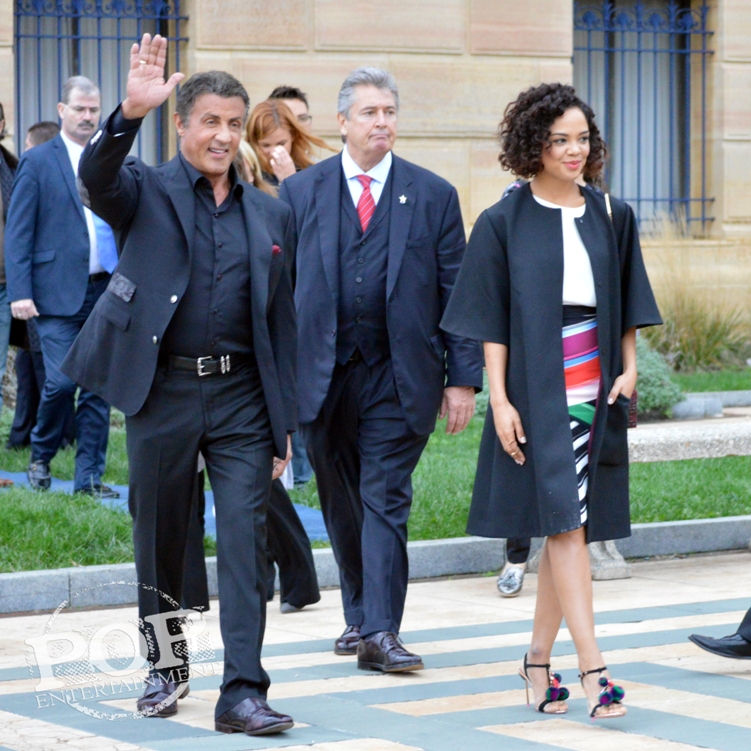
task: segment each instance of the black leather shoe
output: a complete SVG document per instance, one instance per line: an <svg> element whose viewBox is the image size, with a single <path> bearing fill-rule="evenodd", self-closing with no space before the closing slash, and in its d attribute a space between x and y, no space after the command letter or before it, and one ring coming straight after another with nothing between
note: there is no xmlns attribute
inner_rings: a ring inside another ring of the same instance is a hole
<svg viewBox="0 0 751 751"><path fill-rule="evenodd" d="M738 634L724 637L718 639L694 634L688 637L694 644L707 651L714 654L725 657L739 659L751 659L751 643Z"/></svg>
<svg viewBox="0 0 751 751"><path fill-rule="evenodd" d="M149 717L167 717L174 716L178 712L177 700L187 697L190 689L188 683L180 684L167 680L158 673L148 677L145 691L137 701L137 707L138 711Z"/></svg>
<svg viewBox="0 0 751 751"><path fill-rule="evenodd" d="M94 497L98 499L119 499L120 495L119 492L114 490L108 486L101 484L103 485L94 485L90 487L83 488L75 492Z"/></svg>
<svg viewBox="0 0 751 751"><path fill-rule="evenodd" d="M358 669L365 670L379 670L383 672L404 672L424 669L423 662L419 656L408 651L395 633L383 631L375 634L365 639L360 639L357 650Z"/></svg>
<svg viewBox="0 0 751 751"><path fill-rule="evenodd" d="M290 716L284 715L273 710L264 699L256 698L246 698L232 709L225 713L215 720L215 730L219 732L228 733L242 732L250 736L274 734L285 731L293 727L294 721Z"/></svg>
<svg viewBox="0 0 751 751"><path fill-rule="evenodd" d="M51 484L51 479L49 465L42 461L36 461L32 460L28 466L27 471L27 475L31 488L35 490L46 490L50 488Z"/></svg>
<svg viewBox="0 0 751 751"><path fill-rule="evenodd" d="M354 656L357 654L358 644L360 640L360 627L355 625L348 625L340 637L335 641L334 650L335 655Z"/></svg>

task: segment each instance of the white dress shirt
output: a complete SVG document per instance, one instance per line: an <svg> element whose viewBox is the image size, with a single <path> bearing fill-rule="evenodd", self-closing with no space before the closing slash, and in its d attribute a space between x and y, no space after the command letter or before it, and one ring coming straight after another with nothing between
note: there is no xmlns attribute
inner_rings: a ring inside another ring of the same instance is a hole
<svg viewBox="0 0 751 751"><path fill-rule="evenodd" d="M534 199L540 204L548 208L561 210L563 238L564 271L563 284L563 304L596 307L596 295L592 269L589 255L579 233L576 220L584 215L586 208L586 204L575 208L565 207L552 203L533 195Z"/></svg>
<svg viewBox="0 0 751 751"><path fill-rule="evenodd" d="M372 178L370 188L375 204L377 205L381 195L392 164L392 152L388 152L381 161L365 174L360 167L356 164L348 152L346 144L342 152L342 166L353 201L356 208L364 188L356 176L364 174Z"/></svg>
<svg viewBox="0 0 751 751"><path fill-rule="evenodd" d="M89 268L89 274L95 274L105 271L99 262L96 231L91 210L85 206L83 206L88 231L90 247ZM78 167L84 147L73 141L69 138L61 130L61 136L66 147L76 178L78 173Z"/></svg>

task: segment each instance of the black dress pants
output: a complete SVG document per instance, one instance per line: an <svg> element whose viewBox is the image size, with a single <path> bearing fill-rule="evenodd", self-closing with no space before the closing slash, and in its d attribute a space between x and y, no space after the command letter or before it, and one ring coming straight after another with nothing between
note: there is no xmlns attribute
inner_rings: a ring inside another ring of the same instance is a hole
<svg viewBox="0 0 751 751"><path fill-rule="evenodd" d="M328 395L316 420L301 427L316 478L323 515L339 569L345 624L360 626L363 637L381 631L399 632L405 603L408 577L407 525L412 499L411 477L430 436L415 434L408 426L398 399L391 360L387 358L370 367L363 361L336 364Z"/></svg>
<svg viewBox="0 0 751 751"><path fill-rule="evenodd" d="M269 576L273 598L274 574L273 562L278 565L280 579L280 601L288 603L298 609L320 601L320 593L310 541L291 500L281 481L276 479L272 484L267 514L267 542L269 557Z"/></svg>
<svg viewBox="0 0 751 751"><path fill-rule="evenodd" d="M531 545L531 538L508 538L506 545L506 552L509 563L520 565L526 563L529 557Z"/></svg>
<svg viewBox="0 0 751 751"><path fill-rule="evenodd" d="M740 625L737 633L747 641L751 642L751 609L749 609L743 619Z"/></svg>
<svg viewBox="0 0 751 751"><path fill-rule="evenodd" d="M45 379L45 371L42 353L19 348L16 355L15 367L17 380L16 404L13 423L8 437L7 449L15 449L30 445L32 431L36 424L38 408ZM66 413L62 447L72 445L75 439L75 409L72 395Z"/></svg>
<svg viewBox="0 0 751 751"><path fill-rule="evenodd" d="M280 599L299 609L320 601L320 592L309 538L280 479L272 483L266 518L268 571L267 580L270 593L266 599L273 600L275 580L274 562L278 565L280 576ZM197 474L193 498L193 510L190 521L185 555L182 602L184 608L205 611L210 608L204 546L205 518L204 471Z"/></svg>
<svg viewBox="0 0 751 751"><path fill-rule="evenodd" d="M226 374L200 378L193 372L159 367L146 403L136 415L127 419L127 443L130 468L130 510L132 515L135 558L139 583L139 617L177 610L182 596L184 559L192 513L198 451L202 451L214 493L217 529L217 572L221 607L220 624L224 648L224 676L216 712L217 717L249 697L265 697L270 681L260 662L265 623L266 541L265 518L271 480L274 445L260 378L255 366L243 365ZM148 657L156 664L160 658L158 643L151 639Z"/></svg>

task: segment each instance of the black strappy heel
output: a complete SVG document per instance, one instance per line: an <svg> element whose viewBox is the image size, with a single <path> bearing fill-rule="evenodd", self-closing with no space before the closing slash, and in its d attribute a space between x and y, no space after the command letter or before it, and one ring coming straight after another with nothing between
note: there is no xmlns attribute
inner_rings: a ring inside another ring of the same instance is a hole
<svg viewBox="0 0 751 751"><path fill-rule="evenodd" d="M622 705L622 711L617 713L611 713L598 714L598 709L615 704L620 704L625 696L625 691L622 687L615 684L605 676L601 676L597 682L602 689L598 697L598 702L592 710L589 715L593 721L597 718L603 719L608 718L623 717L627 712L626 707ZM592 670L581 672L578 676L583 688L583 678L591 674L602 673L607 670L606 666Z"/></svg>
<svg viewBox="0 0 751 751"><path fill-rule="evenodd" d="M565 701L569 696L569 692L567 688L561 685L561 676L557 673L550 673L550 664L528 664L526 652L523 661L523 667L518 667L518 673L525 683L526 698L528 707L530 705L529 696L529 689L532 684L527 673L528 668L541 668L545 669L548 677L549 686L546 692L546 698L536 708L538 712L546 714L562 714L567 712L567 708L561 709L551 712L544 712L545 708L548 704Z"/></svg>

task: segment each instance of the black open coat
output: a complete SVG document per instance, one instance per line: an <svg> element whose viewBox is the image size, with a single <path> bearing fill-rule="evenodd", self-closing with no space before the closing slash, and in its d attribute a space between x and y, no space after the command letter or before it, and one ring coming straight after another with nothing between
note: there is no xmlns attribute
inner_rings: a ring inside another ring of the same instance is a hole
<svg viewBox="0 0 751 751"><path fill-rule="evenodd" d="M527 461L521 468L503 450L495 432L492 412L489 408L483 433L467 532L488 537L547 536L581 527L577 481L564 382L562 336L563 242L561 212L536 203L528 183L485 211L477 220L441 327L456 336L503 344L509 348L506 382L509 400L519 412L528 442L523 447ZM589 463L587 542L630 536L628 483L627 400L623 395L610 407L605 398L622 369L621 339L626 329L662 323L642 259L634 213L626 203L612 199L613 221L608 216L604 196L585 188L586 209L577 226L590 258L596 288L598 334L602 381L593 427Z"/></svg>

